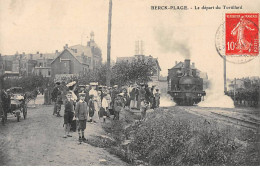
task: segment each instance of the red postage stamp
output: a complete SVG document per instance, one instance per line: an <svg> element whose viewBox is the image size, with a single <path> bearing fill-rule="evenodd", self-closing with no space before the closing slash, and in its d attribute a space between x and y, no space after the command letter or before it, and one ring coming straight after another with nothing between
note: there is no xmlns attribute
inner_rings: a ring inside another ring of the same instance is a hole
<svg viewBox="0 0 260 169"><path fill-rule="evenodd" d="M255 56L259 54L259 27L258 29L259 21L259 14L257 13L231 13L225 15L226 24L225 26L226 30L225 51L226 55L248 55Z"/></svg>

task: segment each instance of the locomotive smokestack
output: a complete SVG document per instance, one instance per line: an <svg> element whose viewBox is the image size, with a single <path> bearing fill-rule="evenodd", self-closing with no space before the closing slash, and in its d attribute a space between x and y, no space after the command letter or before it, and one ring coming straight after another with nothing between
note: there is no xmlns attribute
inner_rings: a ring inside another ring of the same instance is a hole
<svg viewBox="0 0 260 169"><path fill-rule="evenodd" d="M190 67L190 59L185 59L184 66L185 68L189 69Z"/></svg>
<svg viewBox="0 0 260 169"><path fill-rule="evenodd" d="M190 59L185 59L184 64L185 71L185 75L188 75L189 77L190 73Z"/></svg>

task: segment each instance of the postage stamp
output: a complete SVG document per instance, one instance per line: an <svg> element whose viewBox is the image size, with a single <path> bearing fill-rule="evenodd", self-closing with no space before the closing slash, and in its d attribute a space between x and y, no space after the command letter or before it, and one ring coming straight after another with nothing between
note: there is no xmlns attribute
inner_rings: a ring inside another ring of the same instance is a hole
<svg viewBox="0 0 260 169"><path fill-rule="evenodd" d="M225 42L225 52L226 56L231 55L246 55L257 56L259 53L259 31L258 27L259 23L259 14L257 13L227 13L225 16L225 33L226 37Z"/></svg>
<svg viewBox="0 0 260 169"><path fill-rule="evenodd" d="M215 44L216 50L221 57L227 61L231 63L239 64L243 64L249 62L258 56L259 56L259 13L226 13L224 17L225 21L221 24L217 30L215 37Z"/></svg>

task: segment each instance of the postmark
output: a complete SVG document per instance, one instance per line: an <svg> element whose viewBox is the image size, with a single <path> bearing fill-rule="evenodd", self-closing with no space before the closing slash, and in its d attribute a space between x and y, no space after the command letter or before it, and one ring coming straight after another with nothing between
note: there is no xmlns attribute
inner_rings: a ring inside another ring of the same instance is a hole
<svg viewBox="0 0 260 169"><path fill-rule="evenodd" d="M216 33L215 40L216 49L220 56L227 60L229 62L240 64L242 63L246 63L252 60L259 55L259 13L226 13L225 16L225 22L220 25Z"/></svg>

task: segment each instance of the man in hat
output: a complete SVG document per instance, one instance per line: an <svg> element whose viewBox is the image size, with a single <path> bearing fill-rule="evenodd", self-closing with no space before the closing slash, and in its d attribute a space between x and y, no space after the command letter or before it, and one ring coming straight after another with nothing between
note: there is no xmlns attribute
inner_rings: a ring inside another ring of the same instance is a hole
<svg viewBox="0 0 260 169"><path fill-rule="evenodd" d="M155 108L158 108L160 104L160 96L159 89L156 89L155 98Z"/></svg>
<svg viewBox="0 0 260 169"><path fill-rule="evenodd" d="M114 110L114 102L117 97L118 94L120 93L118 89L118 85L114 85L112 89L111 97L112 101L113 108Z"/></svg>
<svg viewBox="0 0 260 169"><path fill-rule="evenodd" d="M90 86L88 85L86 85L85 91L86 95L85 100L88 104L88 102L90 98L89 92L90 90Z"/></svg>
<svg viewBox="0 0 260 169"><path fill-rule="evenodd" d="M54 101L54 106L53 115L57 114L58 101L57 103L58 92L59 94L60 92L60 82L56 82L55 85L54 89L53 90L51 95L52 99L53 103Z"/></svg>

